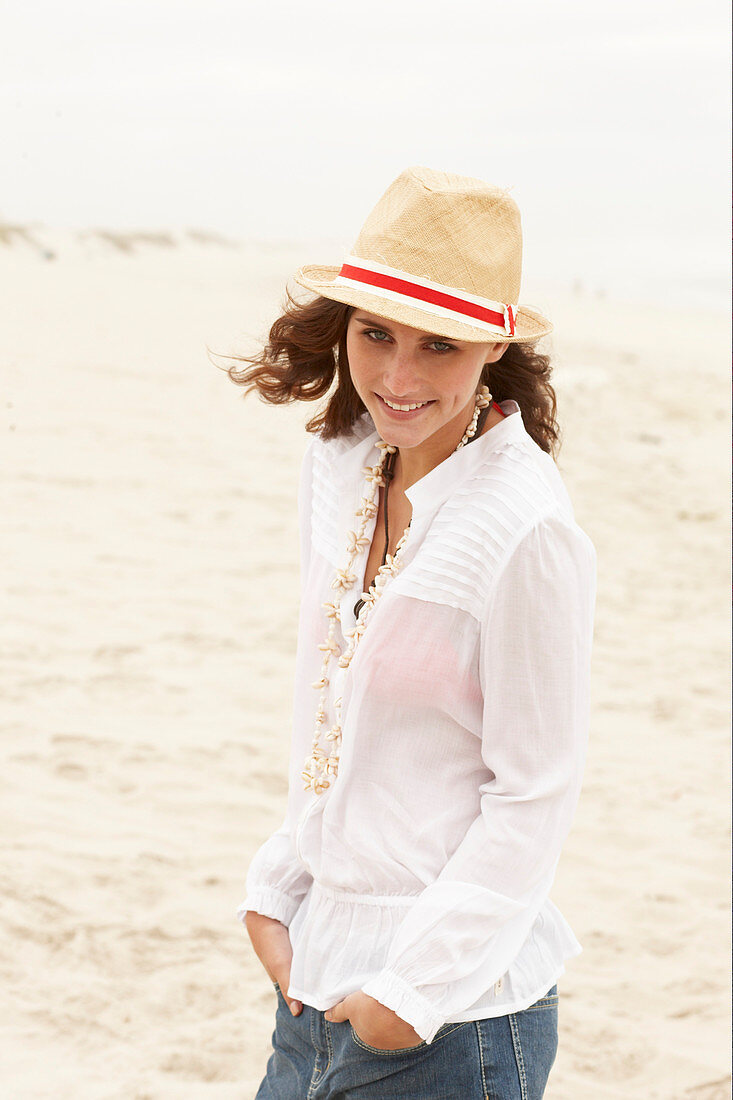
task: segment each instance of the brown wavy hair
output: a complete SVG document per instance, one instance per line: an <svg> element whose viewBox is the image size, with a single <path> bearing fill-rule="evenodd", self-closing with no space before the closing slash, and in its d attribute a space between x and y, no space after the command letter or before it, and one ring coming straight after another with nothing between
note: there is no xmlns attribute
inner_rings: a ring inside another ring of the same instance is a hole
<svg viewBox="0 0 733 1100"><path fill-rule="evenodd" d="M295 401L316 401L331 393L325 405L307 422L306 429L328 440L348 433L365 408L352 383L346 348L346 333L349 317L355 307L320 297L299 304L287 289L283 312L270 328L267 344L258 356L226 356L246 366L226 368L232 381L247 388L246 393L257 390L261 399L271 404L283 404ZM556 458L560 443L560 431L556 419L556 394L550 382L551 369L550 356L538 353L531 344L511 343L498 361L485 367L481 382L489 383L494 400L514 399L518 403L527 432L544 451Z"/></svg>

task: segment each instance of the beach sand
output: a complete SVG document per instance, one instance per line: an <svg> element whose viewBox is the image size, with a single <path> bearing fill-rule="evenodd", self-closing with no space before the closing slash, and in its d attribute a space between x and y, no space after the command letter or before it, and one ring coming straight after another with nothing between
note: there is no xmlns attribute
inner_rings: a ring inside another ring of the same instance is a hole
<svg viewBox="0 0 733 1100"><path fill-rule="evenodd" d="M234 245L199 233L137 236L6 227L0 235L4 612L2 616L2 892L0 936L0 1092L9 1098L250 1098L264 1074L274 1022L275 993L235 915L250 858L284 816L298 588L296 486L309 408L270 408L236 388L207 358L206 342L221 351L251 348L277 314L286 279L302 263L328 258L303 246ZM598 579L591 738L584 791L552 895L585 947L561 980L561 1042L547 1100L718 1100L729 1095L728 832L729 709L728 328L726 319L531 287L525 298L555 320L556 384L564 443L558 460L580 523L598 548Z"/></svg>

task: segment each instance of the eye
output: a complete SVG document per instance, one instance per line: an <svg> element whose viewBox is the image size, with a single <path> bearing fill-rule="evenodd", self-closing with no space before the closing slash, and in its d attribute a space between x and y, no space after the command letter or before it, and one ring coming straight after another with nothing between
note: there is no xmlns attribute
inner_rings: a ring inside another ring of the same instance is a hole
<svg viewBox="0 0 733 1100"><path fill-rule="evenodd" d="M374 342L387 342L390 338L389 334L380 329L367 329L363 331L363 335ZM431 342L428 347L434 350L436 354L444 355L450 352L456 350L455 346L445 341L436 340Z"/></svg>

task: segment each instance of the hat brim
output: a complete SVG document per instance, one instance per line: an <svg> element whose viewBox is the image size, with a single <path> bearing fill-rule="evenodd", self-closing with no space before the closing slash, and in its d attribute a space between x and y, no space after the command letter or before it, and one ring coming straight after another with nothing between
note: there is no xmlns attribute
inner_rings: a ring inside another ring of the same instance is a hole
<svg viewBox="0 0 733 1100"><path fill-rule="evenodd" d="M362 308L389 320L453 339L479 343L496 342L517 343L534 341L551 332L553 328L552 323L536 311L523 306L519 308L516 316L514 337L493 333L458 320L440 317L415 305L408 304L381 297L376 293L334 283L341 269L336 266L308 265L300 269L293 277L296 283L304 288L329 299Z"/></svg>

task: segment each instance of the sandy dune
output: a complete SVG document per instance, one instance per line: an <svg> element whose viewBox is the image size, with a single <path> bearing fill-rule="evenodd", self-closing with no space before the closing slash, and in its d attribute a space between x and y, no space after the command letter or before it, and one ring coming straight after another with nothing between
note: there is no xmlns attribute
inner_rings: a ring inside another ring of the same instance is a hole
<svg viewBox="0 0 733 1100"><path fill-rule="evenodd" d="M39 227L7 227L0 233L4 612L2 616L2 903L0 909L0 1093L10 1098L251 1098L265 1070L275 1005L272 987L234 917L250 855L281 819L284 806L297 587L295 493L306 409L271 409L243 394L206 359L206 341L224 351L264 333L294 267L330 257L326 248L234 246L202 235L54 234ZM557 386L565 441L559 461L581 524L597 544L599 572L591 748L582 801L553 894L586 949L561 981L561 1048L547 1100L716 1100L728 1096L728 465L728 331L725 317L650 309L530 287L525 297L556 320Z"/></svg>

